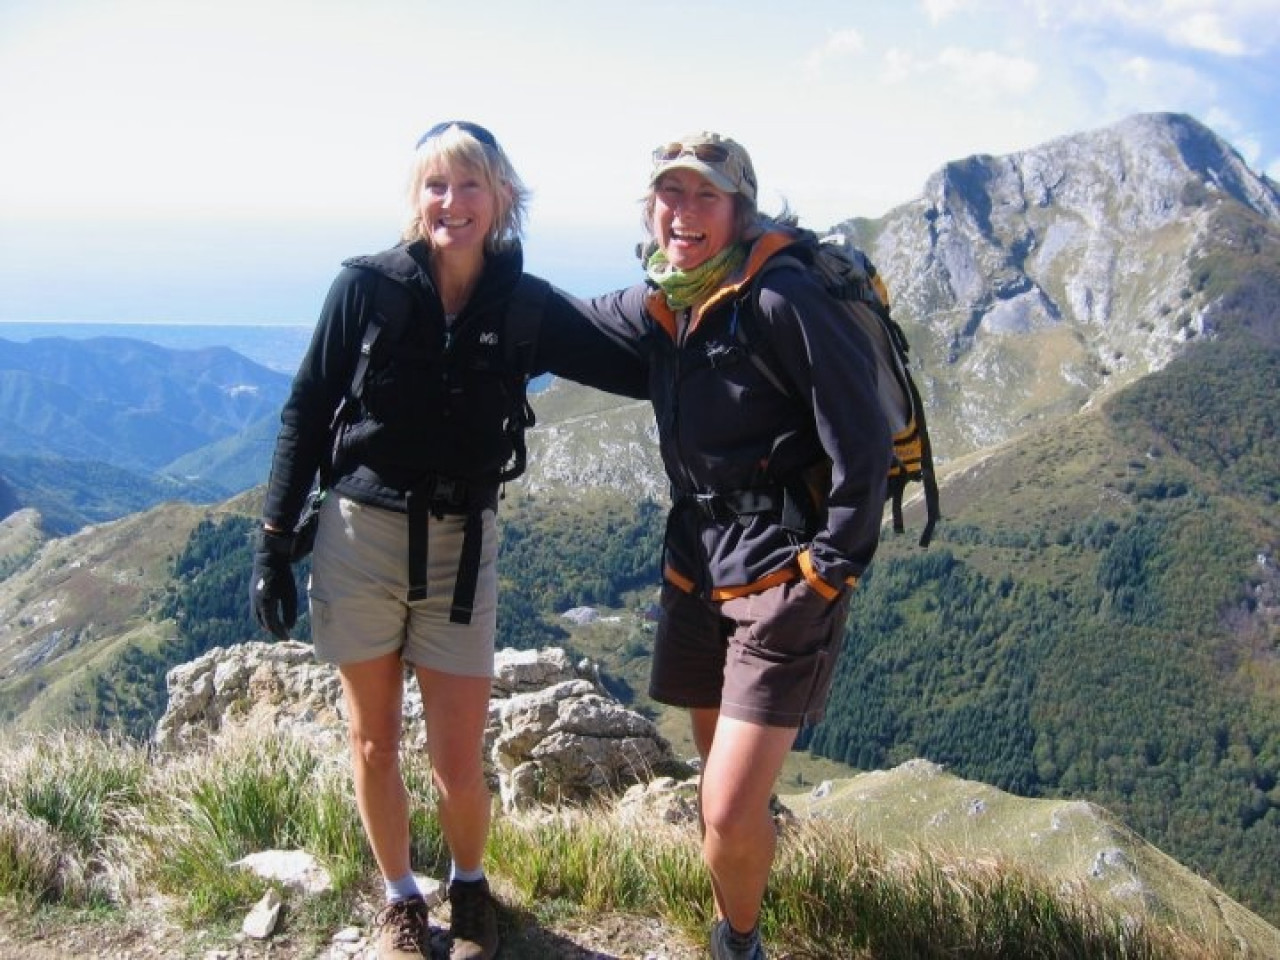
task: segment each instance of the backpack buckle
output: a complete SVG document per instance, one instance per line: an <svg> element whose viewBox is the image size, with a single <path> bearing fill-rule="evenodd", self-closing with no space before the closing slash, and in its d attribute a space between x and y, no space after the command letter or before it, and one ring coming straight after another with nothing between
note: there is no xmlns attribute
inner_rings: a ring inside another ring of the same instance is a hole
<svg viewBox="0 0 1280 960"><path fill-rule="evenodd" d="M442 476L434 476L428 488L428 501L434 512L441 511L448 509L454 510L465 505L468 491L467 484L463 481L454 478Z"/></svg>
<svg viewBox="0 0 1280 960"><path fill-rule="evenodd" d="M748 518L754 515L777 511L780 507L779 499L773 490L741 490L725 494L709 493L694 493L689 495L690 500L704 517L710 520L722 522L734 521L745 524Z"/></svg>
<svg viewBox="0 0 1280 960"><path fill-rule="evenodd" d="M725 508L723 498L713 493L695 493L690 495L690 499L696 508L706 519L715 521L734 519L732 513Z"/></svg>

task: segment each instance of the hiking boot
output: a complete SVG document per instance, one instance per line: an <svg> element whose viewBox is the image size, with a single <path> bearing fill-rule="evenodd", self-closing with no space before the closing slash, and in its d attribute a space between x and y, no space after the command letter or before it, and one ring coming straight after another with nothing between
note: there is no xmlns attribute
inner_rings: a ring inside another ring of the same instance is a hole
<svg viewBox="0 0 1280 960"><path fill-rule="evenodd" d="M496 909L486 879L473 882L454 881L449 885L448 894L451 910L450 932L452 937L450 960L491 960L496 954L499 940Z"/></svg>
<svg viewBox="0 0 1280 960"><path fill-rule="evenodd" d="M377 954L378 960L423 960L430 955L427 945L429 929L427 904L420 895L389 903L375 918Z"/></svg>
<svg viewBox="0 0 1280 960"><path fill-rule="evenodd" d="M711 932L710 949L712 960L767 960L761 941L758 927L753 930L743 943L742 938L731 927L727 920L722 919L715 922Z"/></svg>

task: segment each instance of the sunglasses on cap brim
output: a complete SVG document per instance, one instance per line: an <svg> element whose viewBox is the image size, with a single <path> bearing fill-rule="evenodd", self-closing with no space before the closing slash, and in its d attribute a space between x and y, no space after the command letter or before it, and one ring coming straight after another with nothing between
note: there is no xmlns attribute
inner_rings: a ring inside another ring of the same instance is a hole
<svg viewBox="0 0 1280 960"><path fill-rule="evenodd" d="M450 128L455 126L487 147L497 150L498 146L496 139L488 130L477 124L467 121L452 120L439 123L428 130L418 141L415 148L420 147L430 140L443 134Z"/></svg>
<svg viewBox="0 0 1280 960"><path fill-rule="evenodd" d="M669 162L687 154L705 163L722 163L729 159L730 154L728 149L721 144L707 143L688 145L678 142L674 142L658 147L653 154L654 163Z"/></svg>

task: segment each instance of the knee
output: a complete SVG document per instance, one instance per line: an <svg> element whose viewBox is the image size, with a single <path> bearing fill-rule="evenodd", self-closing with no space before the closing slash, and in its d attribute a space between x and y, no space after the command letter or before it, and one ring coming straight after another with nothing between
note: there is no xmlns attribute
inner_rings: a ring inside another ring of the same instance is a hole
<svg viewBox="0 0 1280 960"><path fill-rule="evenodd" d="M719 843L730 846L753 842L758 835L765 821L771 821L768 806L758 809L753 806L749 808L736 797L719 795L714 791L710 791L702 796L701 814L703 827L706 833L716 838Z"/></svg>
<svg viewBox="0 0 1280 960"><path fill-rule="evenodd" d="M352 730L349 734L349 742L354 762L369 771L379 771L394 770L399 767L399 738L374 737Z"/></svg>
<svg viewBox="0 0 1280 960"><path fill-rule="evenodd" d="M474 753L453 751L444 756L432 757L432 778L437 790L446 795L455 795L488 789L484 777L482 758L478 751Z"/></svg>

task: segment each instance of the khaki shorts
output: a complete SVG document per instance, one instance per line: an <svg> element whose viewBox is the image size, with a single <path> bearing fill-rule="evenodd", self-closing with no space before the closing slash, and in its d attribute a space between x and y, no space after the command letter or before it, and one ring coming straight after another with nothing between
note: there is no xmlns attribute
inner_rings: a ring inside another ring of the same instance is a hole
<svg viewBox="0 0 1280 960"><path fill-rule="evenodd" d="M769 726L796 727L821 721L844 634L850 591L846 590L835 602L827 601L800 578L749 596L721 602L698 599L667 583L661 595L662 617L656 634L649 693L657 701L685 708L718 708L723 716Z"/></svg>
<svg viewBox="0 0 1280 960"><path fill-rule="evenodd" d="M398 651L407 663L462 676L491 676L493 671L497 600L496 562L498 543L495 513L491 510L484 511L481 559L471 624L450 623L450 614L463 537L463 519L460 515L428 520L428 590L426 599L408 603L408 516L330 494L322 506L309 586L312 639L317 660L338 664L358 662Z"/></svg>

